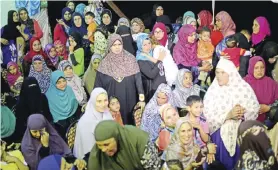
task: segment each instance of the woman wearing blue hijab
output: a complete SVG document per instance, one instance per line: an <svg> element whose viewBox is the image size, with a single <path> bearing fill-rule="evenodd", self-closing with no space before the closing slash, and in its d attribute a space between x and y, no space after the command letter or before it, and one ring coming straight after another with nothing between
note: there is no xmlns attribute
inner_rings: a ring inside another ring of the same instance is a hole
<svg viewBox="0 0 278 170"><path fill-rule="evenodd" d="M66 131L69 125L73 122L79 117L78 112L79 114L80 110L78 107L78 103L75 96L73 91L70 86L67 85L67 82L63 72L59 70L52 72L51 77L50 86L47 92L46 91L46 96L48 100L50 111L52 115L57 131L59 132L62 137L65 136Z"/></svg>
<svg viewBox="0 0 278 170"><path fill-rule="evenodd" d="M137 45L138 49L136 55L136 59L138 63L140 70L142 74L142 79L145 95L145 101L148 102L152 97L160 84L165 83L166 83L165 73L162 61L166 55L165 53L161 53L158 59L153 59L153 54L152 43L148 35L149 34L141 33L137 38Z"/></svg>
<svg viewBox="0 0 278 170"><path fill-rule="evenodd" d="M75 12L77 12L81 14L84 19L86 17L83 15L85 15L84 11L86 6L84 3L81 3L77 5L75 9Z"/></svg>

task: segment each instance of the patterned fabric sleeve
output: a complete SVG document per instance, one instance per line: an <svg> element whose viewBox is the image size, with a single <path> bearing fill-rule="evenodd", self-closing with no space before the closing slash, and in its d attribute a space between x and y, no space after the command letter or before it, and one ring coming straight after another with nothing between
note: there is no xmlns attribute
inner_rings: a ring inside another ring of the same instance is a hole
<svg viewBox="0 0 278 170"><path fill-rule="evenodd" d="M149 141L146 146L146 148L143 155L141 159L141 163L144 169L145 170L159 170L161 165L161 160L159 156L158 155L158 150L153 142Z"/></svg>
<svg viewBox="0 0 278 170"><path fill-rule="evenodd" d="M246 109L246 113L244 114L245 120L255 120L257 119L260 107L259 103L256 96L254 92L249 85L248 87L247 87L249 91L248 93L250 94L249 99L246 100L247 104L247 107L244 109Z"/></svg>

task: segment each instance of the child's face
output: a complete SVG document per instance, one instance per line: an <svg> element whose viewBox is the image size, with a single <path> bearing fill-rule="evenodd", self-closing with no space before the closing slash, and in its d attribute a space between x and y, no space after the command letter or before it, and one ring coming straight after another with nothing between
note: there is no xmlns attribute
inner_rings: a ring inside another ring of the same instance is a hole
<svg viewBox="0 0 278 170"><path fill-rule="evenodd" d="M185 88L190 88L192 85L193 80L192 73L191 72L187 72L184 74L183 85Z"/></svg>
<svg viewBox="0 0 278 170"><path fill-rule="evenodd" d="M165 114L166 114L164 117L164 121L166 126L168 127L175 128L176 123L179 118L179 115L175 109L171 108L172 109L168 109Z"/></svg>
<svg viewBox="0 0 278 170"><path fill-rule="evenodd" d="M49 53L50 57L54 58L55 56L56 58L56 53L57 55L55 48L51 48L51 49Z"/></svg>
<svg viewBox="0 0 278 170"><path fill-rule="evenodd" d="M211 41L210 36L210 32L204 31L200 34L201 41L202 40L206 42L210 42Z"/></svg>
<svg viewBox="0 0 278 170"><path fill-rule="evenodd" d="M145 53L149 53L152 47L151 41L148 39L147 39L143 41L142 47L142 51Z"/></svg>
<svg viewBox="0 0 278 170"><path fill-rule="evenodd" d="M189 113L193 115L195 117L200 117L200 116L203 111L203 103L201 102L195 102L190 106L188 108Z"/></svg>
<svg viewBox="0 0 278 170"><path fill-rule="evenodd" d="M88 25L92 23L94 20L94 18L92 16L88 15L86 15L85 18L86 25L87 23Z"/></svg>
<svg viewBox="0 0 278 170"><path fill-rule="evenodd" d="M140 31L140 25L138 23L134 22L132 25L132 29L134 33L139 33Z"/></svg>
<svg viewBox="0 0 278 170"><path fill-rule="evenodd" d="M115 112L119 112L120 110L120 105L119 101L115 98L111 100L109 104L109 107L111 111Z"/></svg>
<svg viewBox="0 0 278 170"><path fill-rule="evenodd" d="M8 69L9 73L13 74L14 76L16 74L17 70L15 66L10 66Z"/></svg>
<svg viewBox="0 0 278 170"><path fill-rule="evenodd" d="M98 67L100 63L100 59L97 58L93 60L92 65L93 69L96 70L97 70Z"/></svg>

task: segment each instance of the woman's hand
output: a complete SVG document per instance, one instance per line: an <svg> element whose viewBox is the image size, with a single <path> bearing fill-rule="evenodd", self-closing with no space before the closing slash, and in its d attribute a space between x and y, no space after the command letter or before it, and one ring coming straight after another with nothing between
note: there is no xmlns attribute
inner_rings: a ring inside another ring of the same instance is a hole
<svg viewBox="0 0 278 170"><path fill-rule="evenodd" d="M207 154L207 163L210 164L214 162L215 160L215 154L209 154L211 153Z"/></svg>
<svg viewBox="0 0 278 170"><path fill-rule="evenodd" d="M74 46L69 46L69 50L71 54L72 53L74 52Z"/></svg>
<svg viewBox="0 0 278 170"><path fill-rule="evenodd" d="M211 154L216 154L216 151L217 145L213 143L208 143L207 145L208 153Z"/></svg>
<svg viewBox="0 0 278 170"><path fill-rule="evenodd" d="M157 60L162 61L163 61L166 56L166 50L161 49L159 52L159 56Z"/></svg>
<svg viewBox="0 0 278 170"><path fill-rule="evenodd" d="M1 38L1 43L5 45L8 45L9 42L7 42L9 41L3 38Z"/></svg>
<svg viewBox="0 0 278 170"><path fill-rule="evenodd" d="M139 101L144 102L145 101L145 97L144 94L139 94Z"/></svg>
<svg viewBox="0 0 278 170"><path fill-rule="evenodd" d="M48 147L49 145L49 132L48 134L45 130L41 136L41 143L44 147Z"/></svg>
<svg viewBox="0 0 278 170"><path fill-rule="evenodd" d="M230 112L229 111L228 119L236 119L240 120L243 116L246 110L244 109L246 108L244 108L238 104L237 105L236 104Z"/></svg>
<svg viewBox="0 0 278 170"><path fill-rule="evenodd" d="M74 164L77 168L79 170L88 169L86 168L87 164L84 160L78 159L76 159L74 163Z"/></svg>
<svg viewBox="0 0 278 170"><path fill-rule="evenodd" d="M262 114L270 111L270 106L264 104L260 104L260 108L259 113Z"/></svg>

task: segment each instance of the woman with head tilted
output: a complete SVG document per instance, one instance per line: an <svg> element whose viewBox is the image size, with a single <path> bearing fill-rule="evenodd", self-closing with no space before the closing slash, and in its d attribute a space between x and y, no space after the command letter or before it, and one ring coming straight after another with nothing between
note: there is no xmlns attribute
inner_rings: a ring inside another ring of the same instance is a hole
<svg viewBox="0 0 278 170"><path fill-rule="evenodd" d="M160 169L160 159L158 155L157 149L151 141L150 143L147 133L135 127L131 126L123 126L111 120L106 120L99 123L96 127L94 131L96 142L96 144L93 148L90 154L89 163L89 169L93 169L104 170L108 169L115 170L124 170L128 169L137 170L156 170Z"/></svg>
<svg viewBox="0 0 278 170"><path fill-rule="evenodd" d="M95 82L95 87L101 87L108 91L107 92L109 96L113 95L117 97L121 104L121 112L124 124L133 124L134 122L132 119L132 112L133 108L137 102L138 96L140 101L144 101L144 93L140 71L137 63L135 57L123 49L123 42L121 36L117 34L112 34L109 38L108 42L108 46L109 52L101 62L98 69Z"/></svg>
<svg viewBox="0 0 278 170"><path fill-rule="evenodd" d="M62 18L56 25L54 29L53 41L55 41L60 40L63 45L66 45L68 37L68 32L70 28L72 25L71 20L72 16L72 12L70 8L66 7L62 9L62 14L61 18Z"/></svg>

